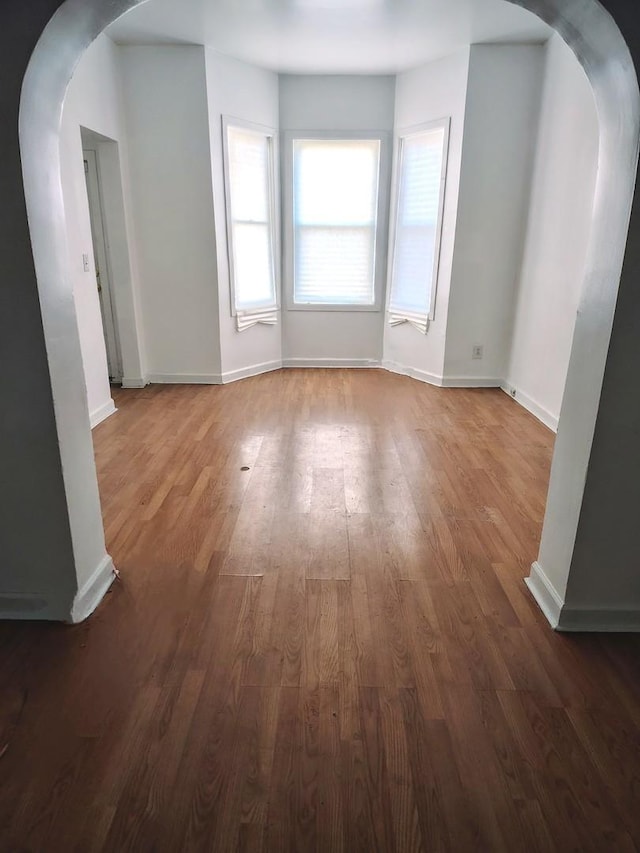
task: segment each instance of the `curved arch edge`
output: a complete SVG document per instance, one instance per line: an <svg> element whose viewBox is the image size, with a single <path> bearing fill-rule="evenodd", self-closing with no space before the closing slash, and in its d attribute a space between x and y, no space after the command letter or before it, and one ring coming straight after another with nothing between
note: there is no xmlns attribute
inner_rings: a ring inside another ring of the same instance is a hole
<svg viewBox="0 0 640 853"><path fill-rule="evenodd" d="M532 587L542 571L565 608L568 585L613 322L634 193L640 135L640 94L632 56L612 16L597 0L507 0L537 14L559 33L585 68L593 90L600 121L600 152L593 230L584 289L574 339L553 464L540 555L530 578ZM105 4L97 0L66 0L51 20L38 42L24 79L20 109L20 136L25 192L41 307L75 562L76 590L103 589L93 576L108 566L83 378L77 326L64 249L65 223L60 176L59 135L62 105L67 85L84 49L110 23L141 0L118 0ZM85 597L82 591L70 615L83 613Z"/></svg>

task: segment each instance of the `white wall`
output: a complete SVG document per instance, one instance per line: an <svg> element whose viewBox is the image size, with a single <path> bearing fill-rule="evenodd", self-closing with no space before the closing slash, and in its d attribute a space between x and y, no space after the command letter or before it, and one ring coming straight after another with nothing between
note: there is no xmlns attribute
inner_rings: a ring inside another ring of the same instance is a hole
<svg viewBox="0 0 640 853"><path fill-rule="evenodd" d="M451 118L449 154L439 272L434 317L425 336L408 324L391 327L384 323L384 362L392 369L407 371L434 381L441 377L443 372L448 307L457 217L469 59L469 50L465 49L457 54L429 64L421 68L397 76L395 118L396 132L421 124L447 117Z"/></svg>
<svg viewBox="0 0 640 853"><path fill-rule="evenodd" d="M471 47L460 184L459 204L445 349L445 382L458 383L500 384L506 374L510 348L512 324L525 235L538 124L544 55L543 46L477 45ZM484 346L483 360L472 359L472 351L475 344Z"/></svg>
<svg viewBox="0 0 640 853"><path fill-rule="evenodd" d="M136 230L140 293L146 348L148 378L152 381L215 381L220 375L216 251L204 48L192 46L129 46L121 48L131 173L131 188Z"/></svg>
<svg viewBox="0 0 640 853"><path fill-rule="evenodd" d="M394 118L395 79L391 77L327 76L281 75L280 80L280 127L282 131L330 130L335 131L393 131ZM336 362L379 362L382 355L382 312L295 310L283 310L283 357L286 363L322 362L326 359ZM291 282L283 281L283 287L291 287Z"/></svg>
<svg viewBox="0 0 640 853"><path fill-rule="evenodd" d="M598 155L598 121L592 91L584 72L562 40L554 35L546 49L546 68L531 203L507 381L524 403L552 427L557 426L567 372L577 310L584 279L586 256L589 241Z"/></svg>
<svg viewBox="0 0 640 853"><path fill-rule="evenodd" d="M142 376L142 347L137 308L132 283L133 241L126 236L133 231L128 206L128 181L126 140L119 60L119 49L103 34L91 45L77 66L64 103L61 134L61 163L70 268L78 322L89 410L92 423L113 409L108 376L106 354L96 281L94 258L82 153L81 126L114 141L113 147L118 152L100 163L105 190L120 196L120 211L111 206L110 213L118 215L105 222L108 238L112 246L112 285L114 306L121 332L122 359L126 375ZM91 268L85 273L82 254L88 254ZM108 176L102 168L110 170Z"/></svg>
<svg viewBox="0 0 640 853"><path fill-rule="evenodd" d="M584 266L597 159L597 119L589 84L573 57L557 36L545 47L479 45L395 78L385 77L314 77L277 75L197 47L118 47L102 35L82 58L65 101L61 150L68 242L91 417L108 409L111 400L97 293L82 160L80 126L119 142L131 263L127 254L114 284L118 324L125 329L122 341L125 375L172 381L213 381L280 363L380 361L434 381L503 381L517 389L518 398L551 426L557 424ZM225 215L221 115L229 115L284 130L399 130L450 115L451 135L440 268L435 316L426 336L409 326L388 327L381 313L356 312L284 311L280 327L258 326L238 334L231 314ZM543 65L546 58L541 126L536 128ZM484 359L471 360L471 347L477 343L484 345ZM536 141L535 168L528 223L526 214ZM82 269L82 253L91 257L91 272ZM148 366L143 365L142 332L147 342ZM127 85L123 106L122 74Z"/></svg>
<svg viewBox="0 0 640 853"><path fill-rule="evenodd" d="M227 115L274 129L278 128L279 114L278 75L218 54L210 49L205 54L211 158L216 235L221 364L223 379L231 378L238 371L244 374L260 367L275 366L282 360L282 325L270 326L259 324L241 332L237 331L231 308L225 201L222 124L222 116Z"/></svg>

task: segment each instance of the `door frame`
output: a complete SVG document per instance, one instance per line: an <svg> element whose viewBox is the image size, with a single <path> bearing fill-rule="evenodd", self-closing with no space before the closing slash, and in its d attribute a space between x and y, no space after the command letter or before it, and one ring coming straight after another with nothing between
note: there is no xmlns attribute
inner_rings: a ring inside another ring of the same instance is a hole
<svg viewBox="0 0 640 853"><path fill-rule="evenodd" d="M83 148L84 168L94 255L94 269L99 296L100 307L110 381L117 383L122 381L123 374L120 342L118 330L116 309L113 296L110 251L102 190L99 146L88 147L83 137Z"/></svg>

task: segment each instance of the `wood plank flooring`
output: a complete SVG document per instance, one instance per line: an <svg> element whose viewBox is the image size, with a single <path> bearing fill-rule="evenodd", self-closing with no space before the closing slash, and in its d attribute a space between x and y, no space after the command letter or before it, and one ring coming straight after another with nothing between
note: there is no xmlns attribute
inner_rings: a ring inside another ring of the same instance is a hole
<svg viewBox="0 0 640 853"><path fill-rule="evenodd" d="M631 851L640 848L640 639L628 636L563 636L552 633L521 581L537 554L552 448L552 434L498 390L441 390L380 371L287 370L220 387L158 387L116 393L118 413L94 431L108 545L122 576L93 617L83 625L0 624L0 780L0 851L346 851Z"/></svg>

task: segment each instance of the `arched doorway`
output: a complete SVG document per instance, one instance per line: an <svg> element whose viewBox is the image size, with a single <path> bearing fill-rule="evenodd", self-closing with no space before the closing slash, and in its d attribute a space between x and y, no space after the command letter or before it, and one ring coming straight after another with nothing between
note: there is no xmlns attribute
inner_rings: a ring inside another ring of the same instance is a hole
<svg viewBox="0 0 640 853"><path fill-rule="evenodd" d="M636 174L640 113L640 98L632 58L617 25L598 0L520 0L517 4L539 15L563 37L584 67L592 85L600 120L600 155L591 246L557 440L540 556L528 583L551 622L560 627L583 502L624 256ZM38 43L25 77L20 108L20 140L28 215L40 299L77 582L71 618L77 622L91 612L108 586L112 568L106 555L92 450L87 419L75 313L71 295L65 292L64 216L59 174L58 134L61 108L72 70L88 44L112 21L137 4L136 0L120 0L107 6L99 0L66 0L51 20ZM40 610L60 619L60 610Z"/></svg>

